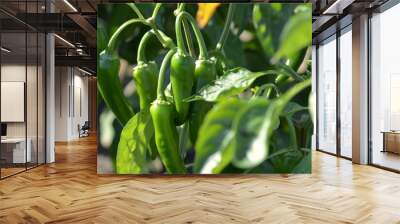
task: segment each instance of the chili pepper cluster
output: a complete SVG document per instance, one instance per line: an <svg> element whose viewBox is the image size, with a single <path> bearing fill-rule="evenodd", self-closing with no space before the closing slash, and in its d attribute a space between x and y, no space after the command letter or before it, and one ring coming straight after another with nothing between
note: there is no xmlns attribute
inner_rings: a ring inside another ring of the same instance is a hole
<svg viewBox="0 0 400 224"><path fill-rule="evenodd" d="M152 17L145 19L135 5L131 4L139 18L130 20L121 25L111 38L106 50L100 54L99 66L99 89L100 93L114 91L114 94L102 94L103 98L121 123L125 125L133 117L134 112L124 96L118 79L119 60L115 53L115 42L121 31L131 24L140 23L147 25L152 29L143 36L140 42L137 54L137 63L132 73L140 103L140 111L150 111L154 129L154 136L149 144L149 153L152 159L159 156L167 172L172 173L187 173L179 151L179 137L176 126L187 126L191 142L195 142L202 122L207 112L211 109L213 104L209 102L186 102L185 99L191 96L204 86L215 80L217 76L217 67L221 74L224 64L221 48L228 33L227 31L235 6L230 6L229 12L230 18L218 44L219 50L213 53L219 57L209 57L203 37L195 20L190 13L185 12L185 4L181 3L175 12L176 16L175 24L177 45L167 36L156 28L154 21L161 4L156 5ZM146 60L146 45L152 37L157 37L164 47L169 49L160 67L153 61ZM199 54L197 59L192 49L186 49L183 33L188 34L190 26L193 30L199 47ZM172 101L166 99L164 85L166 72L169 67Z"/></svg>
<svg viewBox="0 0 400 224"><path fill-rule="evenodd" d="M158 94L154 94L156 90L153 85L149 91L139 91L141 89L145 89L151 80L143 80L146 77L156 77L156 70L150 69L145 70L144 67L157 67L155 66L150 66L150 62L138 60L139 65L134 70L134 75L138 89L138 94L141 101L141 106L145 107L150 106L150 111L153 122L155 134L155 141L159 155L165 167L168 172L178 174L187 172L179 151L179 137L176 126L188 124L191 142L195 142L198 134L198 131L206 113L211 109L212 103L205 102L201 101L197 102L187 102L184 100L191 96L203 87L215 80L217 76L216 63L217 59L208 57L207 49L200 31L192 16L188 12L180 11L176 18L176 30L177 48L169 51L164 59L160 69L158 85ZM182 28L183 22L189 22L194 31L199 46L200 52L197 59L193 58L189 53L184 44ZM164 87L163 87L166 69L169 64L170 70L170 80L173 98L173 102L168 102L164 94ZM147 73L142 75L142 80L138 79L138 74ZM142 105L142 101L146 104Z"/></svg>
<svg viewBox="0 0 400 224"><path fill-rule="evenodd" d="M154 162L162 162L162 168L155 171L173 174L198 173L223 173L225 168L235 171L239 169L249 172L258 172L258 168L286 172L309 170L309 165L300 165L309 158L310 152L303 149L309 147L310 131L313 125L306 109L308 96L310 83L308 71L300 75L296 72L308 57L309 45L303 43L297 52L284 55L285 63L272 64L268 71L253 72L245 68L227 68L232 66L225 56L223 48L228 35L236 4L230 4L222 33L215 47L211 45L209 53L201 31L192 15L185 11L185 3L179 3L175 12L175 42L158 28L155 22L161 3L155 5L152 16L145 18L133 3L128 3L138 16L123 23L112 35L105 50L99 54L98 88L104 101L124 127L120 135L116 159L116 173L152 173ZM118 72L120 63L116 51L116 43L119 35L127 27L138 22L150 28L141 38L137 52L137 62L132 71L132 77L138 97L140 111L134 111L123 93ZM146 54L148 45L152 38L156 38L163 46L161 63L149 59ZM290 20L287 27L294 29L301 26L292 25ZM311 17L311 10L299 15ZM301 120L297 120L296 113L304 115ZM305 94L307 97L301 96L293 100L299 94ZM274 159L269 162L264 162L270 158Z"/></svg>

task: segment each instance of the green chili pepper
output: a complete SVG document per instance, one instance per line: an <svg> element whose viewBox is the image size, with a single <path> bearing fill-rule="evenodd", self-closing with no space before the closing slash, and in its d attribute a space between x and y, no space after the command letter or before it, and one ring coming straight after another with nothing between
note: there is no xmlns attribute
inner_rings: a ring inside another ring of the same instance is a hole
<svg viewBox="0 0 400 224"><path fill-rule="evenodd" d="M187 98L192 95L192 90L194 82L194 77L195 63L193 58L180 52L176 52L173 56L171 60L170 76L171 82L172 92L176 109L178 114L176 122L178 125L183 124L186 120L188 114L189 108L189 103L183 100Z"/></svg>
<svg viewBox="0 0 400 224"><path fill-rule="evenodd" d="M119 78L119 69L120 63L118 57L106 50L102 52L101 51L98 62L98 71L97 84L100 92L105 102L115 115L119 122L124 126L134 114L133 110L123 93L121 84Z"/></svg>
<svg viewBox="0 0 400 224"><path fill-rule="evenodd" d="M156 96L157 83L158 75L158 67L156 63L154 62L149 62L147 63L141 63L136 66L133 70L133 77L135 81L136 87L140 102L140 106L141 110L150 106L150 103L155 100Z"/></svg>
<svg viewBox="0 0 400 224"><path fill-rule="evenodd" d="M173 120L175 111L174 105L168 102L163 100L158 99L151 105L150 110L155 130L155 138L158 151L162 161L165 167L169 173L186 173L183 161L180 156L178 147L179 141L178 134Z"/></svg>
<svg viewBox="0 0 400 224"><path fill-rule="evenodd" d="M123 125L127 123L134 114L134 112L131 106L125 97L123 93L121 84L119 78L119 68L120 64L119 59L115 54L117 45L117 41L119 36L124 29L132 24L141 23L147 24L146 20L136 19L130 19L122 24L113 34L110 38L107 45L106 49L100 53L98 60L98 72L97 83L99 91L103 98L106 104L112 111L115 115L118 121Z"/></svg>
<svg viewBox="0 0 400 224"><path fill-rule="evenodd" d="M158 67L156 63L152 61L150 62L147 61L145 54L147 44L151 37L155 35L153 31L148 31L143 37L140 42L138 49L137 60L138 65L133 69L133 78L134 78L140 102L140 106L141 110L150 106L150 103L155 100L156 96L157 87L158 71Z"/></svg>
<svg viewBox="0 0 400 224"><path fill-rule="evenodd" d="M157 98L150 107L150 111L152 118L155 131L155 139L157 148L161 159L168 173L187 173L182 159L179 152L179 139L178 135L177 130L174 123L175 114L175 110L174 105L167 101L164 94L164 83L166 70L171 58L175 52L175 50L170 50L165 57L161 66L158 82L157 91Z"/></svg>
<svg viewBox="0 0 400 224"><path fill-rule="evenodd" d="M193 144L196 142L198 131L203 121L206 114L212 107L214 103L202 101L195 101L191 107L191 114L189 120L189 128L190 138ZM196 83L195 92L199 91L202 87L210 83L216 79L216 63L212 60L197 60L196 63L195 73Z"/></svg>
<svg viewBox="0 0 400 224"><path fill-rule="evenodd" d="M171 61L171 79L172 91L174 99L176 110L178 114L177 121L176 121L178 125L182 124L186 121L189 110L189 103L184 101L184 99L188 98L192 93L194 81L195 63L192 57L189 56L185 48L182 32L182 25L183 19L186 19L191 25L197 40L199 47L199 59L202 60L208 58L207 49L202 35L198 27L195 19L188 13L184 11L182 11L177 15L175 24L177 43L178 47L178 51L173 57Z"/></svg>

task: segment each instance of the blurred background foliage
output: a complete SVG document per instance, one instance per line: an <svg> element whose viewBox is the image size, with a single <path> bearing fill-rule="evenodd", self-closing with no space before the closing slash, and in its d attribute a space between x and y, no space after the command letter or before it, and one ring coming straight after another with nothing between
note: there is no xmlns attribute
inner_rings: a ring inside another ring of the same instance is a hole
<svg viewBox="0 0 400 224"><path fill-rule="evenodd" d="M301 5L295 4L247 4L243 3L238 6L234 16L229 35L224 47L224 52L227 59L228 67L244 67L254 72L259 71L265 71L272 68L275 61L284 59L286 64L297 63L303 59L309 44L306 40L311 39L311 26L297 29L297 32L308 34L297 36L301 40L287 38L293 46L301 46L299 50L283 53L284 58L276 54L284 44L282 35L296 35L284 30L284 27L297 12L312 7L306 3ZM134 84L131 77L132 68L136 65L137 48L142 37L150 28L137 22L124 30L119 39L118 46L118 54L121 60L120 78L124 88L124 92L135 111L140 110ZM117 122L111 111L107 107L98 95L98 107L100 119L100 140L98 168L98 173L113 173L115 169L114 163L119 139L119 134L122 129L121 125ZM228 10L228 4L217 4L203 6L199 4L187 4L186 10L197 18L200 27L209 51L214 50L223 29ZM110 37L121 24L130 19L137 17L133 10L126 4L103 4L98 6L97 33L97 50L98 54L105 48ZM175 29L175 17L173 13L177 6L176 4L163 4L156 20L157 26L176 42ZM154 37L147 50L148 58L160 63L164 55L162 46ZM136 4L146 18L150 16L155 5L150 3ZM298 104L308 106L308 95L296 96ZM262 77L254 83L265 83L268 77ZM281 139L285 139L281 132L274 135L282 135ZM301 38L305 38L303 45ZM288 84L287 88L292 87ZM300 117L296 119L305 119Z"/></svg>

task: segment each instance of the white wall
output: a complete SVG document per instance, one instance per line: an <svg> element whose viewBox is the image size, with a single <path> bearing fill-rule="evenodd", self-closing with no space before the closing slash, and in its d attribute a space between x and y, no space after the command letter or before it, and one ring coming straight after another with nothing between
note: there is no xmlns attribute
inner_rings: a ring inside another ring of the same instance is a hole
<svg viewBox="0 0 400 224"><path fill-rule="evenodd" d="M88 78L81 72L77 69L72 67L56 67L56 75L55 108L55 122L56 128L55 141L67 141L77 139L79 136L78 129L78 125L83 125L88 119Z"/></svg>
<svg viewBox="0 0 400 224"><path fill-rule="evenodd" d="M69 90L68 91L70 81L70 77L68 75L68 67L56 67L55 70L55 141L64 141L68 140L68 115L69 117L68 109L69 107L68 102L69 98L68 94Z"/></svg>

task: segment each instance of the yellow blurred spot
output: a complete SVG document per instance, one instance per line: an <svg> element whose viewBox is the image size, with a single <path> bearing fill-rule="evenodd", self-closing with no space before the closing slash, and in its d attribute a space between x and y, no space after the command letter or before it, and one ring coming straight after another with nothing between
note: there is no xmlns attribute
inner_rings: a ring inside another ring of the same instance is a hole
<svg viewBox="0 0 400 224"><path fill-rule="evenodd" d="M198 3L198 9L196 17L197 22L200 27L200 28L204 28L215 12L218 7L221 3Z"/></svg>

